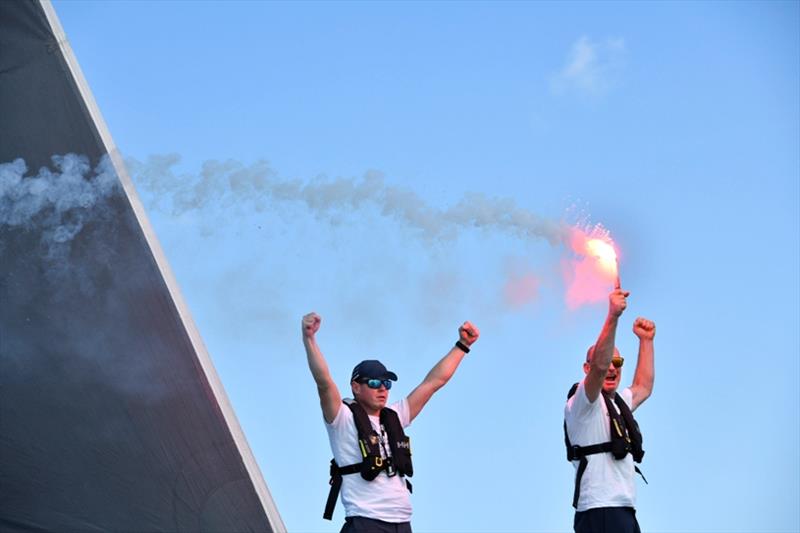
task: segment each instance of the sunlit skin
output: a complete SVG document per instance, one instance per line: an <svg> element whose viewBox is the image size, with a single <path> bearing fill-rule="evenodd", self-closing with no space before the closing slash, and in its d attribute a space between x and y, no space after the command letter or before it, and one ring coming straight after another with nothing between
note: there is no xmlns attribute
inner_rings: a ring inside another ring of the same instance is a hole
<svg viewBox="0 0 800 533"><path fill-rule="evenodd" d="M378 416L382 408L386 406L390 391L386 389L383 384L377 389L373 389L364 384L353 381L351 384L351 388L353 395L356 400L365 410L369 415Z"/></svg>

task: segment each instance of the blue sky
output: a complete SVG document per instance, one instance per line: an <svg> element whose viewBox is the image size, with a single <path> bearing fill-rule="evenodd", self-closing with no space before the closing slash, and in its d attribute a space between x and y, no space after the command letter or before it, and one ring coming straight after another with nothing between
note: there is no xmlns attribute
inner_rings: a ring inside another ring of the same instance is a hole
<svg viewBox="0 0 800 533"><path fill-rule="evenodd" d="M320 519L327 491L328 441L300 339L299 318L313 309L324 317L318 339L343 393L352 367L361 359L379 357L400 376L391 396L405 396L456 340L458 324L471 319L483 334L450 383L438 393L409 430L415 450L414 528L418 531L569 531L573 469L564 459L561 421L566 390L581 377L582 354L600 332L605 303L568 308L561 268L571 257L563 247L492 224L493 210L482 228L456 224L433 236L412 220L369 202L353 206L335 195L338 186L366 183L364 176L382 175L382 186L431 211L507 205L555 222L581 214L607 227L620 247L622 283L632 294L618 334L618 347L632 362L638 345L630 329L636 315L657 322L655 393L637 413L645 437L647 486L639 482L639 518L646 531L796 531L800 529L800 394L800 311L800 10L798 2L664 3L460 3L56 2L56 10L115 141L125 155L146 166L151 155L177 154L172 181L133 174L136 186L289 531L338 531L343 513L339 506L332 524ZM267 164L276 183L319 187L319 203L217 189L185 209L174 209L182 186L196 181L208 159L248 169Z"/></svg>

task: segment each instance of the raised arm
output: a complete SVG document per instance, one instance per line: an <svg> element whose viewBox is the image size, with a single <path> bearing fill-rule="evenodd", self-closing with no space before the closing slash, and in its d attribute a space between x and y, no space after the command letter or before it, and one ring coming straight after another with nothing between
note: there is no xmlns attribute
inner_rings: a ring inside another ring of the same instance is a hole
<svg viewBox="0 0 800 533"><path fill-rule="evenodd" d="M639 348L637 365L631 387L632 395L632 401L631 410L634 410L651 395L654 383L654 339L656 328L654 322L640 317L635 320L633 327L633 331L639 339Z"/></svg>
<svg viewBox="0 0 800 533"><path fill-rule="evenodd" d="M303 342L306 350L308 365L317 387L324 419L329 425L334 420L342 403L341 396L336 385L331 376L326 362L317 344L315 336L321 325L321 317L312 312L304 316L302 322L302 330Z"/></svg>
<svg viewBox="0 0 800 533"><path fill-rule="evenodd" d="M466 352L456 345L431 369L422 382L409 395L407 399L410 412L410 420L414 419L431 398L433 394L447 383L454 373L462 360ZM479 338L479 330L468 321L459 326L459 342L468 348Z"/></svg>
<svg viewBox="0 0 800 533"><path fill-rule="evenodd" d="M609 310L601 332L594 346L594 350L589 365L589 370L585 379L585 391L590 402L594 402L598 398L603 386L603 382L606 375L614 353L616 328L620 317L627 306L626 299L630 293L617 288L609 296Z"/></svg>

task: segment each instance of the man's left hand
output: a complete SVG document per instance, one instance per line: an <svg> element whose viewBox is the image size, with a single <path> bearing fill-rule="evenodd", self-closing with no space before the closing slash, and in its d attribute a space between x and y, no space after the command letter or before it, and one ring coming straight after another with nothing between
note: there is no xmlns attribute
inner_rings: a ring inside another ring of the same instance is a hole
<svg viewBox="0 0 800 533"><path fill-rule="evenodd" d="M641 340L653 340L655 335L656 329L654 322L638 316L633 325L633 333Z"/></svg>
<svg viewBox="0 0 800 533"><path fill-rule="evenodd" d="M472 345L479 337L480 333L477 327L476 327L468 321L465 321L459 328L459 332L460 340L468 346Z"/></svg>

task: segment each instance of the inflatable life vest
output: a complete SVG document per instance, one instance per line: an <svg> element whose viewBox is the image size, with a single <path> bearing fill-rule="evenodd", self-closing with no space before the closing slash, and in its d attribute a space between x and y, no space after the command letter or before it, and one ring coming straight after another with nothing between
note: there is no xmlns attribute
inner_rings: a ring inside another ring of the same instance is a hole
<svg viewBox="0 0 800 533"><path fill-rule="evenodd" d="M567 432L566 421L564 421L564 436L568 461L579 460L576 476L574 493L572 506L576 508L579 499L581 479L588 464L587 456L602 453L611 453L616 460L624 459L629 452L636 463L641 463L645 452L642 447L643 439L638 424L634 418L632 412L625 401L618 393L614 394L613 403L609 396L601 392L601 396L605 402L609 417L611 441L584 446L571 445ZM575 394L579 384L575 383L568 392L567 401ZM639 467L634 465L635 471L647 482ZM613 407L615 403L619 411Z"/></svg>
<svg viewBox="0 0 800 533"><path fill-rule="evenodd" d="M391 456L386 458L381 455L381 438L374 429L364 408L352 399L346 399L342 401L352 411L358 435L358 443L362 458L362 462L340 467L333 458L330 465L331 487L323 516L324 519L331 520L344 475L359 473L367 481L373 481L383 470L389 476L399 475L403 477L413 477L413 467L411 457L410 439L405 434L397 413L388 407L381 409L379 417L381 426L385 430ZM405 482L408 490L412 491L411 484L406 478Z"/></svg>

